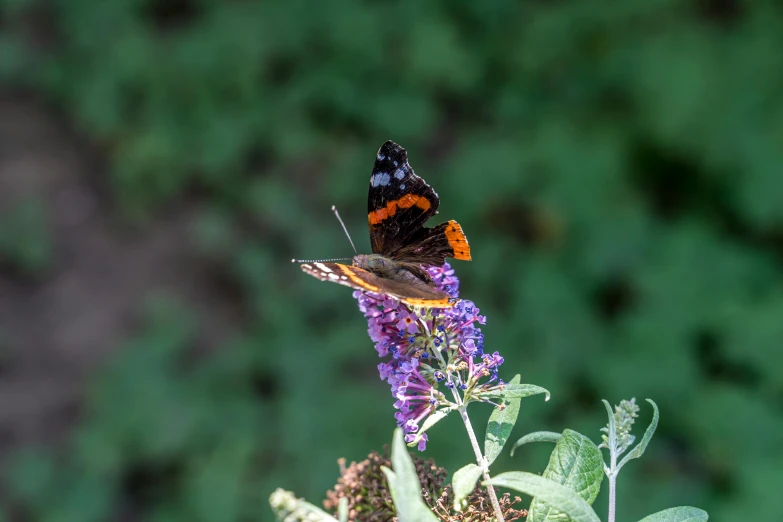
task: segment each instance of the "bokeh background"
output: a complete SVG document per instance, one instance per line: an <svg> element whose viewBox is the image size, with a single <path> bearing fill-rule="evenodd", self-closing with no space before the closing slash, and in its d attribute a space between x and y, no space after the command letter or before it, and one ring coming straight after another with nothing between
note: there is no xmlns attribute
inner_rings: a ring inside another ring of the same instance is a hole
<svg viewBox="0 0 783 522"><path fill-rule="evenodd" d="M366 194L375 151L388 138L407 147L413 166L441 194L441 218L459 220L472 243L473 263L455 262L465 295L487 314L486 346L506 356L505 374L551 389L553 400L527 399L514 434L571 427L598 439L606 416L599 399L654 398L661 408L661 425L645 457L623 469L618 514L626 521L681 503L703 507L714 520L780 520L783 462L783 10L772 0L635 0L606 4L584 0L534 1L269 2L209 0L1 0L0 19L0 519L12 521L270 521L266 498L279 485L318 504L337 477L337 457L358 460L389 443L394 423L389 389L377 378L377 358L349 289L317 282L289 263L289 258L350 256L350 246L328 208L336 203L361 250L367 251ZM433 430L427 455L452 471L473 458L462 427L455 417ZM498 460L497 469L543 470L551 447L541 445ZM490 412L479 405L473 410L480 427ZM644 402L640 432L651 416ZM605 490L595 505L605 515Z"/></svg>

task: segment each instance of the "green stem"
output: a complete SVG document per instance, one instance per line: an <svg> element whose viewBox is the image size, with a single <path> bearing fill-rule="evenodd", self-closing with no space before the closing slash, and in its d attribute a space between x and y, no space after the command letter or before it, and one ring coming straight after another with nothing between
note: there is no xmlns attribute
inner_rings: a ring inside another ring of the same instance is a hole
<svg viewBox="0 0 783 522"><path fill-rule="evenodd" d="M476 458L477 464L482 470L484 480L489 482L490 478L487 462L481 451L478 441L469 418L466 411L466 406L456 389L456 385L452 380L451 372L448 371L448 364L444 359L440 350L434 347L433 352L440 363L442 368L446 373L448 382L452 384L451 390L467 432ZM487 492L494 510L497 522L505 522L495 490L493 486L487 486ZM448 339L445 339L444 346L449 347Z"/></svg>
<svg viewBox="0 0 783 522"><path fill-rule="evenodd" d="M481 451L479 444L466 410L466 405L463 404L461 398L455 389L452 388L452 392L459 406L459 411L469 437L478 465L482 470L483 477L486 482L490 480L487 462ZM493 486L487 486L487 492L495 512L497 522L505 522L502 513L496 492Z"/></svg>
<svg viewBox="0 0 783 522"><path fill-rule="evenodd" d="M609 501L608 518L608 522L615 522L616 491L616 474L610 474L608 478L609 482Z"/></svg>
<svg viewBox="0 0 783 522"><path fill-rule="evenodd" d="M615 522L616 500L616 479L618 471L617 468L617 456L618 456L615 430L609 430L608 443L608 447L610 454L610 468L607 474L609 482L609 495L608 518L607 522Z"/></svg>

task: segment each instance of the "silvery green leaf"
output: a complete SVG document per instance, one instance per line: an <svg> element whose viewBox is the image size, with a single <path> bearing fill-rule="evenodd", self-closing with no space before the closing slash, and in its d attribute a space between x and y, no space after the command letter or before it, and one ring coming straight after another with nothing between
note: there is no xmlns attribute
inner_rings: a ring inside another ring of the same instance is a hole
<svg viewBox="0 0 783 522"><path fill-rule="evenodd" d="M557 443L561 437L561 434L555 432L541 431L530 433L520 438L514 445L511 450L511 456L513 456L516 448L525 444L533 442L548 442Z"/></svg>
<svg viewBox="0 0 783 522"><path fill-rule="evenodd" d="M348 506L348 497L341 497L338 504L338 518L340 522L348 522L348 517L349 513Z"/></svg>
<svg viewBox="0 0 783 522"><path fill-rule="evenodd" d="M708 513L695 507L679 506L681 507L670 508L648 516L638 522L706 522L708 519Z"/></svg>
<svg viewBox="0 0 783 522"><path fill-rule="evenodd" d="M502 406L495 407L488 421L485 439L484 452L488 467L493 462L501 452L510 435L518 416L521 398L504 396ZM509 383L506 387L517 385L521 379L520 375L516 375Z"/></svg>
<svg viewBox="0 0 783 522"><path fill-rule="evenodd" d="M645 451L657 427L659 419L659 412L656 403L650 399L645 399L653 406L654 412L653 418L644 435L638 445L633 448L620 462L617 466L618 471L631 459L639 458Z"/></svg>
<svg viewBox="0 0 783 522"><path fill-rule="evenodd" d="M400 522L437 522L437 519L421 498L421 486L412 461L403 438L402 429L395 429L392 445L391 460L393 470L382 467L389 483L390 491L398 517Z"/></svg>
<svg viewBox="0 0 783 522"><path fill-rule="evenodd" d="M563 485L535 474L524 472L509 472L498 475L484 484L513 489L520 492L537 498L560 510L568 516L571 522L600 522L599 518L588 503L575 492Z"/></svg>
<svg viewBox="0 0 783 522"><path fill-rule="evenodd" d="M593 503L599 491L604 474L603 469L603 459L599 449L590 439L579 433L572 430L565 430L552 452L549 463L542 476L567 487L573 491L589 504ZM535 497L531 504L528 517L528 522L547 522L562 521L564 517L561 511L541 498Z"/></svg>
<svg viewBox="0 0 783 522"><path fill-rule="evenodd" d="M407 445L412 447L419 443L420 438L426 433L426 431L433 426L438 422L447 416L453 409L441 409L429 415L425 420L422 425L416 433L416 438L412 441L407 444Z"/></svg>
<svg viewBox="0 0 783 522"><path fill-rule="evenodd" d="M478 393L477 396L482 399L499 398L524 398L540 394L545 394L545 402L550 399L550 392L544 388L535 385L514 383L507 383L503 389L497 389L485 392Z"/></svg>
<svg viewBox="0 0 783 522"><path fill-rule="evenodd" d="M454 510L461 511L463 507L463 501L472 493L475 488L476 483L482 474L482 470L477 464L468 464L455 472L452 479L452 487L454 495Z"/></svg>
<svg viewBox="0 0 783 522"><path fill-rule="evenodd" d="M614 413L611 406L607 400L601 400L604 404L608 414L609 419L607 428L602 428L602 431L606 431L607 439L605 439L605 443L600 446L602 447L606 447L610 449L610 452L614 451L614 448L609 448L608 442L614 440L614 435L616 432L615 420Z"/></svg>

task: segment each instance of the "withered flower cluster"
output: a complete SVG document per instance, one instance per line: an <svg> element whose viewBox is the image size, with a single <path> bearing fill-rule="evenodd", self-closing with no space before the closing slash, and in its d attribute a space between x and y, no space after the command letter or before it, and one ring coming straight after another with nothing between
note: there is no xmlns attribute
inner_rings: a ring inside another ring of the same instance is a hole
<svg viewBox="0 0 783 522"><path fill-rule="evenodd" d="M365 460L358 463L352 462L347 468L345 459L340 459L341 476L333 489L328 491L324 506L327 511L336 513L340 499L344 497L348 498L349 522L397 522L396 516L387 480L381 469L382 465L391 469L391 462L387 453L383 455L373 451ZM413 461L422 489L422 498L440 520L451 522L489 522L495 519L493 509L485 492L478 486L468 498L468 505L461 511L454 511L453 506L453 494L450 485L444 485L448 474L445 469L436 465L433 459L424 459L413 456ZM527 516L527 511L514 508L522 500L518 497L511 498L507 492L499 500L505 520L510 522Z"/></svg>

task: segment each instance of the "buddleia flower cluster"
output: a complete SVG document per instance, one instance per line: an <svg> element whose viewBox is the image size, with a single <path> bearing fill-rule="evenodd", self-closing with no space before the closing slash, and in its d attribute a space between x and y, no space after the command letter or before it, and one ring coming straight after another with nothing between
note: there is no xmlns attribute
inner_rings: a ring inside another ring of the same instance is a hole
<svg viewBox="0 0 783 522"><path fill-rule="evenodd" d="M294 494L288 491L278 488L270 496L269 503L276 516L277 520L284 522L323 522L335 519L314 505L307 502L303 499L296 498Z"/></svg>
<svg viewBox="0 0 783 522"><path fill-rule="evenodd" d="M615 422L615 449L617 456L623 453L635 442L635 437L630 432L640 409L635 402L635 397L630 400L622 400L620 404L615 406L614 418ZM610 440L609 434L610 428L608 425L600 430L605 433L602 436L603 443L598 447L609 448Z"/></svg>
<svg viewBox="0 0 783 522"><path fill-rule="evenodd" d="M389 383L395 402L397 424L403 429L406 443L418 443L419 450L425 450L428 435L419 431L425 419L439 409L454 409L467 402L480 400L487 402L482 396L504 385L498 377L498 369L504 359L496 352L487 355L483 350L484 338L479 326L485 324L485 318L471 301L461 300L451 308L410 307L395 299L382 295L357 291L353 294L368 322L368 332L379 355L389 359L378 365L380 377ZM429 267L427 270L437 288L457 299L459 282L447 262L441 267Z"/></svg>

